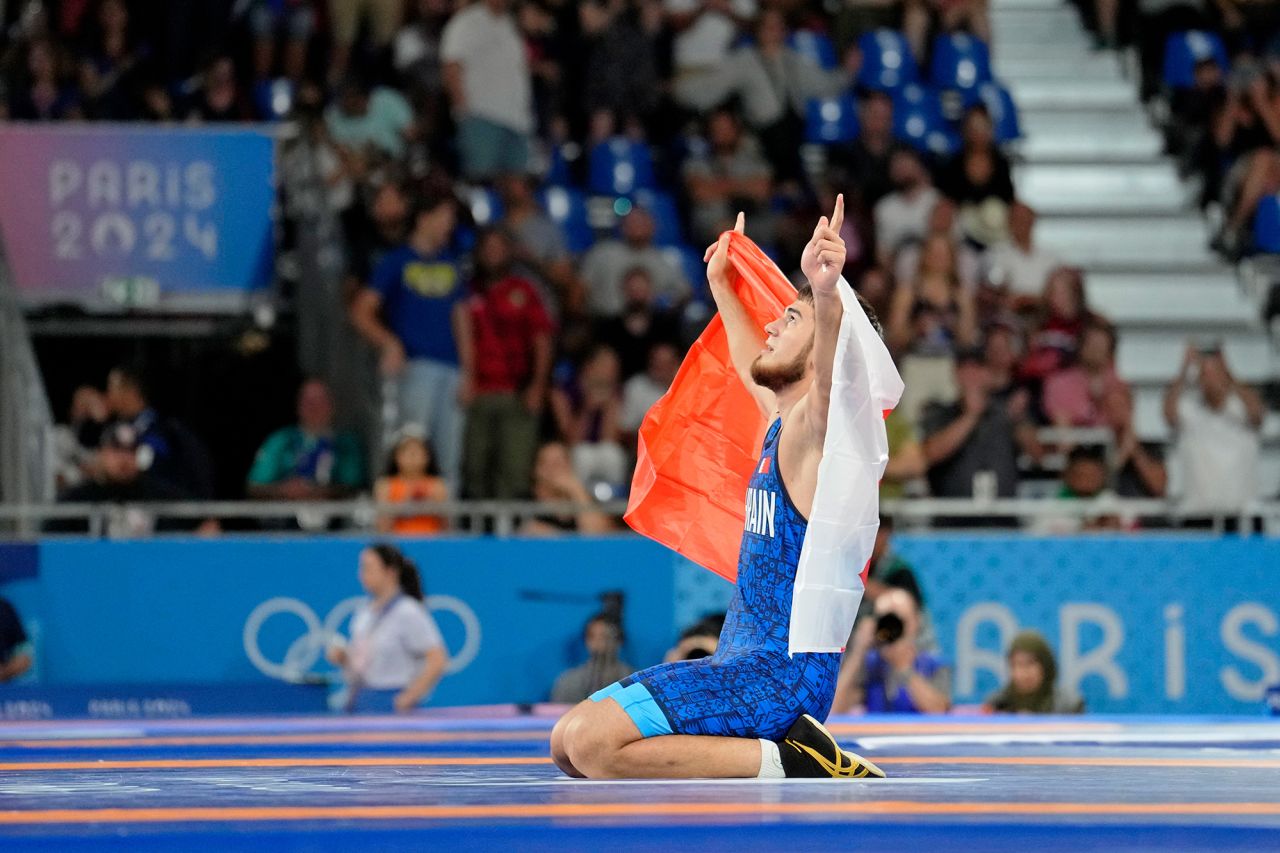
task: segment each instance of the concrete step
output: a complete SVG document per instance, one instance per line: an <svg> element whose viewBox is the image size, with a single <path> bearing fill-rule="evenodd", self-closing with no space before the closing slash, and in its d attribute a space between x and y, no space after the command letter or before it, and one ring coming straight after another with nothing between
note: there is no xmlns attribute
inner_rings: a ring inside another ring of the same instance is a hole
<svg viewBox="0 0 1280 853"><path fill-rule="evenodd" d="M1101 164L1114 163L1153 163L1162 161L1162 140L1138 112L1126 115L1114 113L1076 113L1053 110L1049 111L1029 111L1020 113L1020 121L1024 135L1019 147L1020 156L1029 163L1073 162Z"/></svg>
<svg viewBox="0 0 1280 853"><path fill-rule="evenodd" d="M1187 216L1153 221L1144 217L1119 216L1086 218L1043 216L1037 226L1037 241L1072 263L1096 270L1144 270L1179 269L1189 264L1198 270L1218 270L1221 264L1207 249L1208 234L1206 226L1197 216Z"/></svg>
<svg viewBox="0 0 1280 853"><path fill-rule="evenodd" d="M1135 90L1131 83L1122 79L1108 80L1080 80L1068 79L1014 79L1004 81L1020 110L1035 110L1040 109L1089 111L1093 110L1134 112L1140 110Z"/></svg>
<svg viewBox="0 0 1280 853"><path fill-rule="evenodd" d="M1224 348L1228 363L1239 380L1252 383L1268 382L1280 374L1280 359L1262 330L1207 330L1199 335L1182 335L1163 329L1128 328L1120 337L1117 354L1117 370L1127 380L1144 384L1166 384L1180 367L1189 339L1198 341L1211 340L1219 341Z"/></svg>
<svg viewBox="0 0 1280 853"><path fill-rule="evenodd" d="M1162 162L1133 164L1120 168L1110 165L1083 164L1067 165L1024 164L1015 169L1014 181L1019 195L1034 207L1046 212L1107 214L1111 213L1180 214L1187 208L1188 191L1169 164Z"/></svg>
<svg viewBox="0 0 1280 853"><path fill-rule="evenodd" d="M1258 314L1254 306L1241 291L1232 275L1225 272L1216 276L1175 276L1144 274L1103 274L1089 276L1087 283L1090 306L1117 325L1123 337L1131 327L1154 327L1175 335L1189 335L1205 329L1252 330L1259 328Z"/></svg>

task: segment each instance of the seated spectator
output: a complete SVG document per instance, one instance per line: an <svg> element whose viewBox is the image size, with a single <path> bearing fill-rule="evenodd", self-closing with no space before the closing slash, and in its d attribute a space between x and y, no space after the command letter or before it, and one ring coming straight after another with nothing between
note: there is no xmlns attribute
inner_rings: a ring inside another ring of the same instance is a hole
<svg viewBox="0 0 1280 853"><path fill-rule="evenodd" d="M919 611L912 596L905 589L891 589L879 596L874 607L875 620L866 622L870 625L871 642L864 661L856 670L856 677L846 681L844 695L838 694L833 707L845 708L862 707L868 713L909 713L942 714L950 710L951 669L939 655L921 649L919 645Z"/></svg>
<svg viewBox="0 0 1280 853"><path fill-rule="evenodd" d="M718 642L727 615L722 612L708 615L684 630L681 634L678 643L664 654L664 662L669 663L702 659L714 655L718 647Z"/></svg>
<svg viewBox="0 0 1280 853"><path fill-rule="evenodd" d="M1234 379L1220 347L1189 345L1179 374L1169 386L1164 397L1164 417L1176 434L1176 456L1181 475L1182 505L1187 512L1238 511L1260 497L1259 473L1260 433L1266 410L1257 392ZM1193 372L1196 388L1190 388Z"/></svg>
<svg viewBox="0 0 1280 853"><path fill-rule="evenodd" d="M17 611L7 599L0 597L0 684L11 681L18 678L30 670L33 662L28 637Z"/></svg>
<svg viewBox="0 0 1280 853"><path fill-rule="evenodd" d="M312 379L303 383L297 397L297 425L279 429L268 437L258 451L248 476L248 495L256 499L301 501L338 499L356 493L366 482L363 453L358 438L353 434L336 430L334 425L335 407L330 389L321 380Z"/></svg>
<svg viewBox="0 0 1280 853"><path fill-rule="evenodd" d="M904 246L897 252L891 268L896 281L916 280L920 276L924 245L937 235L951 240L955 258L956 274L963 289L973 292L979 287L982 269L982 257L973 247L965 242L957 220L957 205L951 200L945 196L938 198L930 214L927 231L921 242Z"/></svg>
<svg viewBox="0 0 1280 853"><path fill-rule="evenodd" d="M235 68L232 59L226 56L217 56L207 64L199 79L199 86L194 99L186 113L187 120L192 123L226 123L247 121L250 116L237 85Z"/></svg>
<svg viewBox="0 0 1280 853"><path fill-rule="evenodd" d="M1079 695L1056 685L1057 671L1055 658L1047 641L1035 631L1024 631L1015 636L1008 650L1009 679L1006 685L988 698L984 706L989 712L1043 714L1079 714L1085 711L1084 701Z"/></svg>
<svg viewBox="0 0 1280 853"><path fill-rule="evenodd" d="M977 490L978 482L990 478L995 481L989 497L1011 498L1016 496L1019 477L1017 463L1020 450L1039 458L1041 451L1035 436L1035 425L1027 415L1025 398L1016 398L1004 403L992 399L990 373L978 352L969 350L958 357L954 378L960 391L960 399L953 403L931 403L923 412L924 455L929 466L928 476L933 496L945 498L977 498L987 489Z"/></svg>
<svg viewBox="0 0 1280 853"><path fill-rule="evenodd" d="M1091 446L1074 447L1068 454L1067 461L1061 477L1061 486L1057 496L1059 500L1093 500L1108 494L1109 472L1103 448ZM1114 530L1121 526L1119 518L1113 515L1075 517L1041 519L1050 525L1049 529L1038 527L1037 532L1057 534L1075 533L1084 530Z"/></svg>
<svg viewBox="0 0 1280 853"><path fill-rule="evenodd" d="M505 172L520 173L526 171L529 148L529 136L534 128L532 81L525 45L511 11L509 0L477 0L454 14L444 29L441 44L445 85L458 129L457 144L462 173L468 180L481 181Z"/></svg>
<svg viewBox="0 0 1280 853"><path fill-rule="evenodd" d="M421 430L410 425L400 430L399 436L393 448L387 474L376 481L374 492L377 503L384 504L427 502L443 502L449 500L449 490L436 465L433 453ZM392 532L402 535L430 535L440 533L447 528L446 518L435 515L388 515L379 517L377 527L380 532Z"/></svg>
<svg viewBox="0 0 1280 853"><path fill-rule="evenodd" d="M411 106L399 92L387 87L372 87L360 77L352 76L345 79L339 88L336 99L324 113L331 139L348 151L350 156L369 162L387 158L398 159L405 153L408 138L413 132L413 114Z"/></svg>
<svg viewBox="0 0 1280 853"><path fill-rule="evenodd" d="M1020 359L1024 348L1020 330L1011 324L997 323L987 328L982 348L983 362L989 372L992 399L1001 404L1014 404L1021 410L1026 411L1031 403L1030 393L1019 377Z"/></svg>
<svg viewBox="0 0 1280 853"><path fill-rule="evenodd" d="M474 397L467 408L464 451L464 478L466 494L469 498L508 500L526 496L537 445L539 423L546 401L553 354L552 334L554 327L537 289L528 281L513 272L513 240L504 230L492 229L480 234L475 253L476 272L472 284L472 294L466 302L463 327L474 354Z"/></svg>
<svg viewBox="0 0 1280 853"><path fill-rule="evenodd" d="M1128 386L1121 383L1109 390L1102 400L1102 407L1106 424L1113 430L1115 451L1112 461L1116 495L1125 498L1163 498L1166 494L1168 479L1162 446L1158 443L1139 441L1134 424L1133 394Z"/></svg>
<svg viewBox="0 0 1280 853"><path fill-rule="evenodd" d="M549 511L524 521L519 528L523 535L546 536L575 532L588 534L608 532L613 529L613 524L607 515L596 508L594 499L583 483L575 474L567 446L560 442L550 442L540 447L535 460L532 489L534 500L540 503L553 503L570 502L578 506L571 512Z"/></svg>
<svg viewBox="0 0 1280 853"><path fill-rule="evenodd" d="M395 36L392 53L392 63L406 90L406 94L413 103L434 117L444 92L443 72L441 54L443 30L453 10L450 0L408 0L404 24Z"/></svg>
<svg viewBox="0 0 1280 853"><path fill-rule="evenodd" d="M551 691L551 702L563 704L575 704L588 698L597 691L635 672L634 667L618 658L624 638L621 626L613 619L602 613L592 617L584 626L582 638L588 656L585 662L562 673L557 677Z"/></svg>
<svg viewBox="0 0 1280 853"><path fill-rule="evenodd" d="M723 104L733 96L743 97L746 90L760 84L758 80L743 78L740 69L730 62L730 52L744 29L752 25L758 13L758 0L665 0L663 6L667 16L667 27L672 34L673 98L681 107L697 112L705 113Z"/></svg>
<svg viewBox="0 0 1280 853"><path fill-rule="evenodd" d="M939 189L958 204L959 221L965 237L977 246L985 248L1008 238L1008 208L1015 200L1009 162L996 144L990 115L984 105L978 104L967 109L963 121L961 150L943 170L938 182Z"/></svg>
<svg viewBox="0 0 1280 853"><path fill-rule="evenodd" d="M97 29L94 42L81 61L80 78L87 118L111 121L123 121L135 118L137 113L138 67L150 50L137 42L136 27L131 26L129 9L124 0L102 0L98 6L96 19Z"/></svg>
<svg viewBox="0 0 1280 853"><path fill-rule="evenodd" d="M628 379L644 370L652 347L661 342L676 342L680 336L680 318L677 312L657 307L651 279L645 267L636 267L625 274L623 286L624 304L622 313L617 317L603 319L596 324L596 339L609 342L619 356L623 378Z"/></svg>
<svg viewBox="0 0 1280 853"><path fill-rule="evenodd" d="M515 260L514 273L548 289L548 294L554 297L546 307L553 312L557 306L582 300L581 286L561 228L542 208L535 195L535 179L526 175L507 175L499 182L504 210L502 225L512 238Z"/></svg>
<svg viewBox="0 0 1280 853"><path fill-rule="evenodd" d="M894 150L890 162L890 176L895 189L876 204L874 214L878 261L882 264L889 265L900 248L909 243L923 241L929 231L930 218L940 195L933 186L931 177L924 165L918 152L907 146L900 145Z"/></svg>
<svg viewBox="0 0 1280 853"><path fill-rule="evenodd" d="M1034 315L1034 325L1029 340L1028 353L1023 362L1020 372L1024 380L1038 384L1073 363L1077 357L1086 326L1098 319L1090 310L1086 298L1083 274L1078 268L1060 267L1051 274L1045 287L1044 296Z"/></svg>
<svg viewBox="0 0 1280 853"><path fill-rule="evenodd" d="M178 502L192 499L192 494L152 472L141 462L151 456L149 446L143 443L135 428L125 423L114 423L106 429L94 468L94 477L60 495L60 502L90 504L115 503L141 504L159 502ZM129 511L112 515L104 534L111 538L129 538L146 536L156 532L189 531L193 529L200 533L216 533L219 528L217 522L164 517L142 508L134 508ZM69 519L51 521L44 526L48 532L86 532L84 522Z"/></svg>
<svg viewBox="0 0 1280 853"><path fill-rule="evenodd" d="M1045 381L1043 391L1043 408L1050 423L1060 427L1094 427L1107 425L1103 402L1106 396L1122 383L1115 371L1115 358L1116 336L1114 328L1103 321L1094 321L1084 328L1076 365L1051 373Z"/></svg>
<svg viewBox="0 0 1280 853"><path fill-rule="evenodd" d="M879 490L881 500L906 498L908 488L925 476L927 468L922 446L915 427L900 411L895 410L884 420L887 434L889 459L881 479Z"/></svg>
<svg viewBox="0 0 1280 853"><path fill-rule="evenodd" d="M1015 302L1040 299L1051 271L1062 266L1056 255L1034 244L1035 212L1023 202L1015 202L1009 209L1009 238L992 246L987 255L988 282Z"/></svg>
<svg viewBox="0 0 1280 853"><path fill-rule="evenodd" d="M81 96L78 90L68 78L64 53L55 42L47 38L35 38L28 44L22 71L8 87L8 118L18 121L48 121L77 119L83 116Z"/></svg>
<svg viewBox="0 0 1280 853"><path fill-rule="evenodd" d="M619 317L626 306L625 279L632 270L643 267L648 273L654 298L670 307L676 307L687 301L691 292L690 285L682 270L654 245L655 226L651 212L636 206L622 220L620 227L621 239L604 239L597 242L583 258L580 272L588 288L588 302L591 313L598 317Z"/></svg>
<svg viewBox="0 0 1280 853"><path fill-rule="evenodd" d="M680 354L675 345L668 341L658 341L653 344L649 351L647 369L629 378L624 385L620 426L630 437L635 435L648 411L669 389L680 366ZM628 447L633 442L627 441Z"/></svg>
<svg viewBox="0 0 1280 853"><path fill-rule="evenodd" d="M921 407L932 401L949 402L955 398L953 359L957 350L975 347L979 340L973 294L961 286L957 274L955 253L951 239L936 233L928 238L923 248L920 271L918 278L899 281L894 296L886 332L886 342L892 351L899 354L901 372L907 389L897 409L911 422L917 424Z"/></svg>
<svg viewBox="0 0 1280 853"><path fill-rule="evenodd" d="M114 424L128 425L132 431L132 442L138 446L137 465L149 476L170 486L169 492L200 499L213 498L212 466L206 446L188 428L175 418L162 417L152 406L140 371L120 365L108 374L106 393L107 404Z"/></svg>
<svg viewBox="0 0 1280 853"><path fill-rule="evenodd" d="M316 0L253 0L248 12L248 21L253 40L253 65L255 78L262 82L272 77L276 69L276 47L279 35L284 34L285 46L282 65L283 75L295 83L301 82L306 71L309 43L316 30L317 20Z"/></svg>
<svg viewBox="0 0 1280 853"><path fill-rule="evenodd" d="M450 195L436 195L419 202L409 217L411 225L405 244L384 255L365 288L354 299L351 309L352 325L380 354L380 373L398 383L399 424L420 423L438 453L441 471L456 494L461 458L463 418L459 397L470 399L470 375L464 379L456 330L465 322L464 289L455 242L456 200Z"/></svg>
<svg viewBox="0 0 1280 853"><path fill-rule="evenodd" d="M863 210L872 211L881 199L893 190L889 165L891 155L896 146L893 134L893 101L887 93L873 91L862 94L859 104L859 137L848 146L830 146L827 151L829 178L836 186L848 187L857 196L850 195L847 202L852 206L855 201Z"/></svg>
<svg viewBox="0 0 1280 853"><path fill-rule="evenodd" d="M772 235L768 205L773 186L773 169L764 156L758 140L744 131L737 117L726 108L711 113L706 122L706 150L690 157L683 166L683 179L692 206L691 225L694 238L700 246L714 242L722 231L732 227L737 212L743 211L752 222L757 241L768 243Z"/></svg>
<svg viewBox="0 0 1280 853"><path fill-rule="evenodd" d="M108 419L108 409L105 395L97 389L87 385L77 388L73 394L68 423L57 427L55 439L58 462L56 478L59 492L80 485L92 472L95 455Z"/></svg>
<svg viewBox="0 0 1280 853"><path fill-rule="evenodd" d="M1234 259L1239 256L1246 241L1246 231L1261 200L1280 189L1280 88L1263 68L1250 61L1239 62L1229 83L1227 100L1214 120L1213 136L1219 162L1230 164L1223 178L1222 199L1228 213L1216 246Z"/></svg>
<svg viewBox="0 0 1280 853"><path fill-rule="evenodd" d="M658 107L662 82L659 78L658 63L659 42L663 37L661 4L603 3L589 2L580 4L581 22L588 52L585 70L584 107L589 115L603 110L619 116L649 119Z"/></svg>
<svg viewBox="0 0 1280 853"><path fill-rule="evenodd" d="M570 448L574 471L587 484L603 483L615 487L621 487L627 478L627 456L620 443L621 431L621 395L619 359L608 345L599 345L586 357L573 380L551 390L551 408L559 438Z"/></svg>

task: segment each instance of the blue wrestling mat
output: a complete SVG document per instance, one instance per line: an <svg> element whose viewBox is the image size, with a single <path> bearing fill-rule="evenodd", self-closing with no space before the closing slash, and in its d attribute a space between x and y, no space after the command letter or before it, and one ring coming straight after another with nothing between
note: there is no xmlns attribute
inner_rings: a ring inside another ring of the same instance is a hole
<svg viewBox="0 0 1280 853"><path fill-rule="evenodd" d="M830 725L838 737L881 765L892 778L866 781L780 781L588 782L565 779L546 757L551 716L522 716L509 709L456 709L407 719L310 717L134 722L0 724L0 851L393 851L456 850L559 851L585 849L654 851L871 850L961 850L1280 851L1280 722L1214 718L835 718Z"/></svg>

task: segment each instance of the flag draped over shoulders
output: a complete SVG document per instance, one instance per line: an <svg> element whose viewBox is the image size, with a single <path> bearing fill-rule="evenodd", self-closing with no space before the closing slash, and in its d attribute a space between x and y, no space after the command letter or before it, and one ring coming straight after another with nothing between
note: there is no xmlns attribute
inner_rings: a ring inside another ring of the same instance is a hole
<svg viewBox="0 0 1280 853"><path fill-rule="evenodd" d="M734 370L722 321L717 315L692 347L666 395L653 406L640 427L637 465L625 519L634 529L731 581L735 579L745 515L745 494L759 454L766 418ZM869 560L878 524L878 483L888 459L883 415L897 404L903 385L885 346L858 303L852 289L842 277L838 286L844 309L835 357L831 406L816 492L797 572L790 637L791 653L842 651L864 590L861 572ZM748 237L732 232L728 249L733 288L764 341L763 327L777 318L795 298L795 287Z"/></svg>

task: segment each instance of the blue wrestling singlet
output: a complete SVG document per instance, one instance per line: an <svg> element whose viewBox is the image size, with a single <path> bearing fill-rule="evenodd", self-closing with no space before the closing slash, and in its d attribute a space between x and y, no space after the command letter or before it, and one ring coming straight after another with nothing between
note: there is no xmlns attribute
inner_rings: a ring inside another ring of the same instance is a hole
<svg viewBox="0 0 1280 853"><path fill-rule="evenodd" d="M802 713L825 721L833 701L842 655L833 653L787 654L794 583L807 523L791 502L779 473L778 452L781 419L770 425L747 493L746 522L739 556L737 584L715 655L698 660L659 665L639 672L591 696L595 702L614 697L646 736L674 734L726 736L779 740Z"/></svg>

